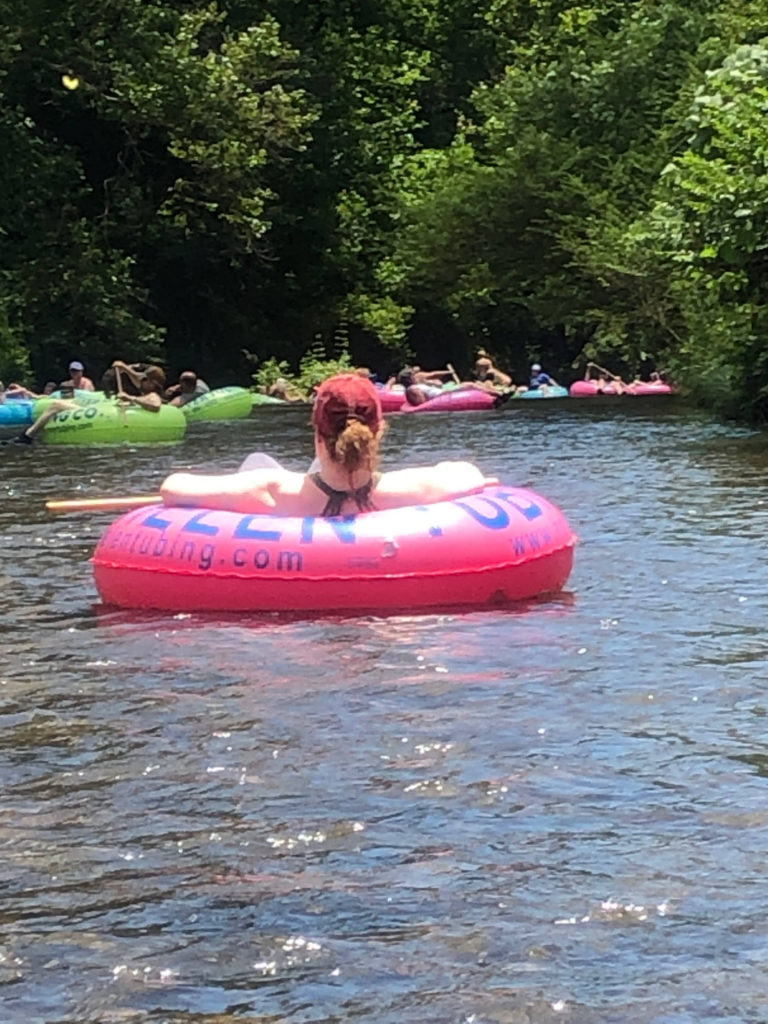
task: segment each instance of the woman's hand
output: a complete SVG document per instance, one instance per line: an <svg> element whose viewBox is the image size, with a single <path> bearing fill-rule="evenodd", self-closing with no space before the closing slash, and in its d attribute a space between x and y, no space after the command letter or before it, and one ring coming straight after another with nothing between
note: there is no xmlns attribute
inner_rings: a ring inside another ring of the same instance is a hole
<svg viewBox="0 0 768 1024"><path fill-rule="evenodd" d="M437 464L435 468L443 485L449 490L464 493L478 492L487 486L494 486L500 482L496 476L485 476L481 470L474 464L466 461L446 461Z"/></svg>

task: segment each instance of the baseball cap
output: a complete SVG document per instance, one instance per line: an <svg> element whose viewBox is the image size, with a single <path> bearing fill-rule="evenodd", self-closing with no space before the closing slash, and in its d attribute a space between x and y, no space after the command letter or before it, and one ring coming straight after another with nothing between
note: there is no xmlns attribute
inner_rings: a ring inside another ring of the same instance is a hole
<svg viewBox="0 0 768 1024"><path fill-rule="evenodd" d="M84 366L82 362L78 361L71 361L68 368L71 372L73 370L80 371L84 371Z"/></svg>
<svg viewBox="0 0 768 1024"><path fill-rule="evenodd" d="M541 370L541 365L535 362L532 366L532 371L536 372L540 372Z"/></svg>

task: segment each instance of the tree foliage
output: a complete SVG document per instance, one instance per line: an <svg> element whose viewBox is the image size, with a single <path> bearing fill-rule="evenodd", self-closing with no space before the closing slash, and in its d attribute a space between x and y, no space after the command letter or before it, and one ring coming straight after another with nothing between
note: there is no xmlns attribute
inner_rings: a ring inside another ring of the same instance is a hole
<svg viewBox="0 0 768 1024"><path fill-rule="evenodd" d="M764 119L768 102L768 4L763 0L584 0L364 0L99 0L0 0L4 31L0 43L0 160L6 185L0 198L0 376L49 377L76 353L96 368L116 357L165 359L176 369L190 362L214 382L250 372L244 350L265 367L302 374L317 352L333 361L342 324L348 360L384 362L422 353L466 364L475 345L488 345L518 373L535 354L561 375L591 357L630 372L663 364L704 401L725 410L746 402L756 417L768 410L764 258L766 244Z"/></svg>

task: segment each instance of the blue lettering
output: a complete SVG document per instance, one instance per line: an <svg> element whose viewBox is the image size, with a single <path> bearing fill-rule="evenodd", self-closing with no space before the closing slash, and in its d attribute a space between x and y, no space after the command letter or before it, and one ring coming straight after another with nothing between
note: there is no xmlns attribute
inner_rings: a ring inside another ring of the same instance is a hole
<svg viewBox="0 0 768 1024"><path fill-rule="evenodd" d="M341 518L331 517L327 521L334 531L341 542L345 544L355 543L356 539L354 530L355 518L353 515L348 517Z"/></svg>
<svg viewBox="0 0 768 1024"><path fill-rule="evenodd" d="M238 548L233 551L232 559L234 567L241 567L246 564L245 553L245 548Z"/></svg>
<svg viewBox="0 0 768 1024"><path fill-rule="evenodd" d="M266 541L276 541L280 539L282 535L281 531L275 530L253 529L250 524L255 520L261 519L262 517L253 515L243 516L233 531L233 537L239 539L244 539Z"/></svg>
<svg viewBox="0 0 768 1024"><path fill-rule="evenodd" d="M529 522L543 514L541 508L532 501L526 501L508 492L498 490L497 497L511 506L521 513Z"/></svg>
<svg viewBox="0 0 768 1024"><path fill-rule="evenodd" d="M354 526L356 517L351 515L346 517L330 517L324 520L330 525L336 535L342 543L347 544L355 543L356 539ZM313 543L315 523L319 517L305 517L302 521L300 536L300 543Z"/></svg>
<svg viewBox="0 0 768 1024"><path fill-rule="evenodd" d="M209 524L203 523L202 520L210 512L206 512L198 513L185 523L182 529L185 532L191 532L196 534L200 534L208 536L216 536L219 532L219 527Z"/></svg>
<svg viewBox="0 0 768 1024"><path fill-rule="evenodd" d="M495 511L495 516L484 515L482 511L462 501L457 501L454 503L463 509L478 522L482 525L493 530L498 530L506 528L510 524L509 516L503 508L490 498L478 497L474 501L483 501Z"/></svg>
<svg viewBox="0 0 768 1024"><path fill-rule="evenodd" d="M158 514L152 513L145 518L140 525L160 530L164 530L171 525L171 521L161 518Z"/></svg>

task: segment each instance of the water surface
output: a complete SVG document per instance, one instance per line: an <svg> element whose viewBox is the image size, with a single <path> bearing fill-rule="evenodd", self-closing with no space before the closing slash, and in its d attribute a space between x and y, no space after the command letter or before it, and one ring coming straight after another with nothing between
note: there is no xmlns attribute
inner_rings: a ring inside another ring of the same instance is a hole
<svg viewBox="0 0 768 1024"><path fill-rule="evenodd" d="M171 468L232 469L252 450L265 450L293 468L306 467L311 454L306 410L261 409L248 422L197 424L180 446L129 449L0 448L0 690L0 1006L8 1022L325 1022L515 1024L519 1022L738 1022L768 1020L768 884L764 868L768 829L766 479L768 446L764 435L711 422L671 400L521 403L497 413L392 418L385 451L388 466L468 455L505 482L535 488L562 508L581 539L566 593L524 606L457 614L310 618L129 613L100 607L87 560L112 515L48 516L45 498L152 492Z"/></svg>

